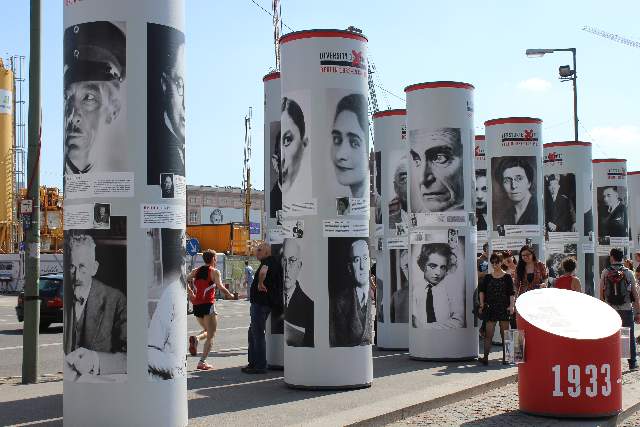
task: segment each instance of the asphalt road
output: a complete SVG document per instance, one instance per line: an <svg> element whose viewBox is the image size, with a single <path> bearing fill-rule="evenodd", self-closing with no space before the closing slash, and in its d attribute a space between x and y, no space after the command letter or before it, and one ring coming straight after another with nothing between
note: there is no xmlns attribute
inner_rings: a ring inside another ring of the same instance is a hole
<svg viewBox="0 0 640 427"><path fill-rule="evenodd" d="M237 301L219 301L215 307L219 313L218 330L214 344L214 353L210 355L209 362L215 365L217 352L227 355L230 351L235 354L246 353L247 341L247 332L249 321L249 303L243 300ZM17 300L17 296L10 296L0 295L0 379L10 377L21 376L23 333L23 324L17 321L14 308ZM42 331L40 335L40 344L39 363L40 375L56 375L62 372L63 353L62 346L62 324L54 324L46 331ZM199 332L199 326L193 316L188 316L188 329L190 333ZM198 357L188 357L188 370L194 370L198 360Z"/></svg>

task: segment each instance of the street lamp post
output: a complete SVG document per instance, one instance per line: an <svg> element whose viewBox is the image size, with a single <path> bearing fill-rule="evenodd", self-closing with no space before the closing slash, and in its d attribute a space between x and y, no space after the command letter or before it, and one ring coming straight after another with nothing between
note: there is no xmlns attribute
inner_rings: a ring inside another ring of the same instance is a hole
<svg viewBox="0 0 640 427"><path fill-rule="evenodd" d="M527 57L533 58L537 57L541 57L548 53L552 53L560 51L572 52L573 64L573 70L568 65L559 67L560 81L572 81L573 85L574 122L574 135L575 141L579 141L578 132L577 98L577 82L576 59L576 48L562 48L560 49L527 49L526 52Z"/></svg>

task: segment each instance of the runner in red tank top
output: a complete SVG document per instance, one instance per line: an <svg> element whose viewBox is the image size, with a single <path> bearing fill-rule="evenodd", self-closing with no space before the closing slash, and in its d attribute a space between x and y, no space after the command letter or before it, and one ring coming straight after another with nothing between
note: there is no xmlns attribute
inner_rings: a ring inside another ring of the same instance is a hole
<svg viewBox="0 0 640 427"><path fill-rule="evenodd" d="M205 250L202 255L205 265L191 271L186 280L194 285L188 287L189 296L193 304L193 312L198 322L202 327L204 331L198 335L189 337L189 351L192 356L197 355L197 349L198 341L205 340L202 355L196 369L203 370L210 370L214 367L206 363L206 359L211 349L217 326L217 314L215 310L215 292L216 288L220 289L226 296L232 300L233 296L221 282L220 276L220 272L215 268L217 264L217 258L215 252L211 250Z"/></svg>

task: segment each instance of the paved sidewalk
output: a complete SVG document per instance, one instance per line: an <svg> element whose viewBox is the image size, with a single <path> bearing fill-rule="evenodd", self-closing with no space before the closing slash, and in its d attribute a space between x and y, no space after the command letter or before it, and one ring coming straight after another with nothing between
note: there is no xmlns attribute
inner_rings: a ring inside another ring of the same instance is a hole
<svg viewBox="0 0 640 427"><path fill-rule="evenodd" d="M623 413L617 418L586 420L557 419L546 417L541 417L524 414L518 410L518 398L517 383L513 383L463 401L441 407L392 424L393 427L421 426L442 427L462 426L467 427L500 427L537 426L541 427L564 426L613 426L617 425L634 426L640 425L640 413L636 412L640 403L640 388L638 384L640 377L640 371L623 373Z"/></svg>
<svg viewBox="0 0 640 427"><path fill-rule="evenodd" d="M211 372L191 372L188 381L190 426L230 425L247 426L322 425L345 425L376 417L427 401L440 405L467 397L472 390L486 390L487 384L502 385L513 381L516 369L495 363L487 369L474 362L445 364L413 361L403 352L374 352L374 382L371 388L352 391L305 391L289 389L282 381L282 372L275 371L263 376L242 374L238 368L246 364L246 349L240 348L219 354L209 359L219 368ZM62 381L52 376L49 382L35 385L19 385L17 380L7 380L0 387L0 425L27 423L41 425L62 425ZM496 352L491 355L496 359L502 354Z"/></svg>

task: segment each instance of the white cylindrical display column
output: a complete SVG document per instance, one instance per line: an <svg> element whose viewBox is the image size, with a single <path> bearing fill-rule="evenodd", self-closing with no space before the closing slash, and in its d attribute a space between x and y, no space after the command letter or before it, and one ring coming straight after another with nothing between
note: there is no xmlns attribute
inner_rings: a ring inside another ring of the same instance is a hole
<svg viewBox="0 0 640 427"><path fill-rule="evenodd" d="M375 153L380 153L381 165L380 175L381 191L380 197L381 217L384 233L383 249L377 260L376 274L379 278L377 282L377 347L381 349L408 349L409 294L408 269L409 263L407 233L408 222L407 207L407 172L406 109L380 111L373 115L375 138Z"/></svg>
<svg viewBox="0 0 640 427"><path fill-rule="evenodd" d="M280 164L281 156L281 135L280 131L281 99L280 73L276 71L268 74L263 78L264 88L264 164L265 212L267 231L267 242L271 245L272 255L281 261L281 255L283 239L283 234L281 233L282 199ZM284 361L284 314L278 310L272 310L266 324L266 343L267 365L270 369L282 369Z"/></svg>
<svg viewBox="0 0 640 427"><path fill-rule="evenodd" d="M478 352L478 337L477 322L472 313L474 292L477 286L474 168L473 86L467 83L449 82L432 82L408 86L405 90L407 101L407 127L409 142L407 149L409 182L409 272L410 308L409 353L412 358L427 360L460 360L477 358Z"/></svg>
<svg viewBox="0 0 640 427"><path fill-rule="evenodd" d="M493 119L485 122L486 138L487 177L489 177L488 210L489 252L511 250L517 258L520 250L526 244L533 247L538 260L544 260L543 229L544 214L543 197L543 177L542 158L543 152L541 132L542 119L519 117Z"/></svg>
<svg viewBox="0 0 640 427"><path fill-rule="evenodd" d="M288 386L300 388L353 388L370 386L373 378L372 359L372 336L374 313L369 286L369 201L367 66L367 40L362 34L343 30L308 30L285 35L280 39L281 53L282 110L281 121L281 159L284 244L283 255L285 268L284 379ZM292 285L287 287L287 274Z"/></svg>
<svg viewBox="0 0 640 427"><path fill-rule="evenodd" d="M483 245L488 242L487 235L487 219L488 213L487 209L488 185L486 158L486 140L485 135L475 135L475 203L476 215L477 237L477 244L476 251L481 254Z"/></svg>
<svg viewBox="0 0 640 427"><path fill-rule="evenodd" d="M592 163L593 167L593 204L595 233L594 238L596 245L596 256L594 261L595 281L594 296L598 297L600 294L599 279L602 272L609 264L609 253L612 248L621 248L627 256L630 244L629 237L627 174L627 161L623 159L594 159Z"/></svg>
<svg viewBox="0 0 640 427"><path fill-rule="evenodd" d="M86 0L81 2L65 2L63 51L64 69L64 185L65 207L64 230L64 424L71 426L152 425L178 426L187 424L187 333L185 251L185 82L184 63L185 41L185 6L183 0L164 0L143 2Z"/></svg>
<svg viewBox="0 0 640 427"><path fill-rule="evenodd" d="M592 159L592 143L576 141L545 143L543 147L544 217L546 265L549 271L549 283L553 285L556 278L566 273L562 267L562 260L567 257L575 257L578 266L576 274L580 279L584 292L593 295L594 283L593 265L594 261L592 198L591 190L592 178L592 169L584 166L590 164Z"/></svg>
<svg viewBox="0 0 640 427"><path fill-rule="evenodd" d="M628 206L630 237L630 248L631 252L636 253L640 251L640 171L632 171L627 173L628 191ZM639 264L634 255L632 258L636 267Z"/></svg>

